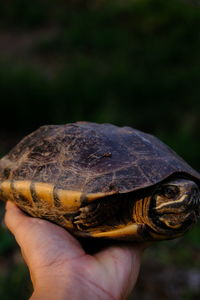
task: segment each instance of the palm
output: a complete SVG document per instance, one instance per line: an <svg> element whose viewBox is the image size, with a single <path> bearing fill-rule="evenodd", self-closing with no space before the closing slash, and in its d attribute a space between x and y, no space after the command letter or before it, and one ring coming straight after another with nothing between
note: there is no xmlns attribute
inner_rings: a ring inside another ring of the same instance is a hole
<svg viewBox="0 0 200 300"><path fill-rule="evenodd" d="M123 299L131 290L136 280L139 271L140 251L138 247L121 246L109 247L101 251L94 255L89 255L84 251L79 242L64 229L47 221L28 217L24 215L21 211L11 204L6 215L6 222L8 226L15 235L18 242L22 249L23 255L31 273L33 284L45 276L45 278L51 277L53 273L54 278L59 277L61 281L64 279L66 284L73 282L73 285L79 287L81 292L84 289L89 289L94 299ZM74 291L76 294L76 287Z"/></svg>

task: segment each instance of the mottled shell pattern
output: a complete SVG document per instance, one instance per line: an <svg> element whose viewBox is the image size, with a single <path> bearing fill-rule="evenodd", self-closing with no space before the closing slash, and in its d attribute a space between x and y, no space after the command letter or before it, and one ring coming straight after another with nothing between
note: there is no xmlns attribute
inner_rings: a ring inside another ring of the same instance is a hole
<svg viewBox="0 0 200 300"><path fill-rule="evenodd" d="M109 124L100 124L85 122L79 122L65 125L43 126L25 138L6 156L0 162L0 180L10 179L21 180L31 180L39 182L52 183L58 187L67 190L80 191L86 194L93 193L125 193L153 185L176 173L186 173L200 181L200 174L194 170L171 149L154 136L150 135L129 127L119 127Z"/></svg>

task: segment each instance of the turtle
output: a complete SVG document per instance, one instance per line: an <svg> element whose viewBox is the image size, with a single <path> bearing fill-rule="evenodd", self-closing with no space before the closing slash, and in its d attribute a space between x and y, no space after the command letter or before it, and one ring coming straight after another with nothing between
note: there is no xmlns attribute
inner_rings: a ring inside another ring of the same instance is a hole
<svg viewBox="0 0 200 300"><path fill-rule="evenodd" d="M191 167L169 147L152 135L127 126L121 127L110 124L101 124L89 122L78 122L62 125L47 125L41 127L21 140L11 151L0 160L0 200L12 200L17 206L31 216L49 220L65 228L75 236L85 238L111 239L129 241L150 241L172 239L181 236L197 221L200 214L200 174Z"/></svg>

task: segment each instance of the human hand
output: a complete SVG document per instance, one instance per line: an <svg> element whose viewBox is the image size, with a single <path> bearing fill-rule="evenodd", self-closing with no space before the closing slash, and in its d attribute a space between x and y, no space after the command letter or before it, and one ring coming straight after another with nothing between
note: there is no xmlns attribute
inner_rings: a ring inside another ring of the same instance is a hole
<svg viewBox="0 0 200 300"><path fill-rule="evenodd" d="M70 299L77 300L81 299L84 300L88 299L97 300L118 300L125 299L135 285L139 270L142 247L138 245L129 246L127 245L111 246L99 252L94 255L90 255L85 252L79 242L70 234L64 229L48 221L30 217L26 215L12 203L9 200L6 205L5 223L10 230L14 235L21 249L25 261L29 269L34 290L31 300L63 300Z"/></svg>

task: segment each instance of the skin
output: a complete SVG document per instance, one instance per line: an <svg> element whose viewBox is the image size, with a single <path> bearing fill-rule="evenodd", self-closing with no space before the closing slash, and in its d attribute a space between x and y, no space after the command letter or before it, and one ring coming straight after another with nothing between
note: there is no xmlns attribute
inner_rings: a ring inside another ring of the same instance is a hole
<svg viewBox="0 0 200 300"><path fill-rule="evenodd" d="M29 269L34 291L30 299L35 300L45 299L52 300L76 299L111 300L118 300L125 299L134 287L138 276L140 265L141 255L145 246L139 244L111 246L104 249L94 255L90 255L85 252L78 241L64 229L47 221L27 216L12 203L8 200L6 207L5 222L8 228L14 235L20 247L24 259Z"/></svg>

